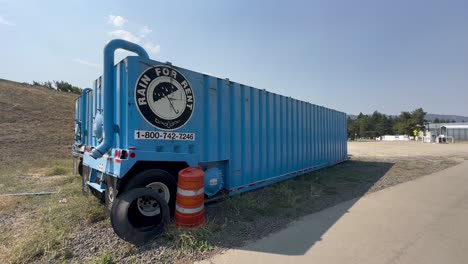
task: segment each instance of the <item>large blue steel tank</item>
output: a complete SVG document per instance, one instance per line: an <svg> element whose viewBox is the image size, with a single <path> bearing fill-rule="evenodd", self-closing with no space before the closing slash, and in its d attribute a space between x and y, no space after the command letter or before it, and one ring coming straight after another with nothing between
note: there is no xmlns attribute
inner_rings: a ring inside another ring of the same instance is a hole
<svg viewBox="0 0 468 264"><path fill-rule="evenodd" d="M110 68L103 70L113 79L99 78L94 84L92 117L97 133L91 140L92 151L84 156L84 163L92 169L91 176L99 178L104 174L123 179L137 162L180 162L190 166L201 166L209 178L205 183L206 194L211 196L223 190L233 194L250 190L338 163L347 160L347 134L345 113L232 81L224 78L220 78L139 56L129 56ZM89 184L94 188L103 190L102 180L92 178ZM125 158L120 157L122 153L132 154Z"/></svg>

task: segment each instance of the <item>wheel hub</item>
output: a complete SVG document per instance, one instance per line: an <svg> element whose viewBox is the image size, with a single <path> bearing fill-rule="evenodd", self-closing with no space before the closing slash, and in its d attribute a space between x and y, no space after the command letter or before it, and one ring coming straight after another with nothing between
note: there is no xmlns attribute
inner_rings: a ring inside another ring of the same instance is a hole
<svg viewBox="0 0 468 264"><path fill-rule="evenodd" d="M143 197L139 197L137 202L139 211L142 215L150 217L153 216L160 214L160 208L158 203L156 200L146 196L141 196ZM154 182L149 184L145 187L155 190L158 194L162 196L167 203L169 202L170 198L170 192L168 187L164 183L158 182Z"/></svg>
<svg viewBox="0 0 468 264"><path fill-rule="evenodd" d="M112 203L114 199L114 191L112 186L109 186L108 189L108 199L110 203Z"/></svg>

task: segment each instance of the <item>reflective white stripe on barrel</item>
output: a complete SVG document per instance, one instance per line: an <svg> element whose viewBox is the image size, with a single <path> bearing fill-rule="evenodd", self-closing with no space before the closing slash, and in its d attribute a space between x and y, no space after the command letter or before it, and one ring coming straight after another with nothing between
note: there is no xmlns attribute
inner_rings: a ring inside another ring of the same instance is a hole
<svg viewBox="0 0 468 264"><path fill-rule="evenodd" d="M203 210L204 209L204 205L200 206L201 207L191 208L186 208L180 207L180 206L176 204L176 210L181 213L186 214L194 214L199 212Z"/></svg>
<svg viewBox="0 0 468 264"><path fill-rule="evenodd" d="M198 190L194 191L192 190L188 190L182 189L178 187L177 189L177 193L182 195L185 196L196 196L201 194L204 193L204 188L202 188Z"/></svg>

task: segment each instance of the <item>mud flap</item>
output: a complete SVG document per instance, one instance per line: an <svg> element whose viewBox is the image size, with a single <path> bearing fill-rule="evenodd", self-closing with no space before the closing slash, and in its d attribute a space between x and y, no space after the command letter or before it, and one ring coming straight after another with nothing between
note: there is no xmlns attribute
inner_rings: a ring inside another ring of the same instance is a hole
<svg viewBox="0 0 468 264"><path fill-rule="evenodd" d="M89 187L87 183L88 179L89 181L89 176L90 170L88 166L83 166L83 176L81 177L82 181L82 191L83 195L88 196L90 191Z"/></svg>

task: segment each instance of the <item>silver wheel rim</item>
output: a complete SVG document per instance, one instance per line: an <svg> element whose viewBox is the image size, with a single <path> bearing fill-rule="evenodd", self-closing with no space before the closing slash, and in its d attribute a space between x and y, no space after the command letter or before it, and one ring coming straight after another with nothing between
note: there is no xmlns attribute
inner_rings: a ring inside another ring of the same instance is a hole
<svg viewBox="0 0 468 264"><path fill-rule="evenodd" d="M114 191L112 186L109 186L108 189L108 199L110 203L112 203L114 199L114 195L113 193Z"/></svg>
<svg viewBox="0 0 468 264"><path fill-rule="evenodd" d="M160 214L160 208L158 202L154 199L149 198L151 197L147 197L143 196L145 197L139 197L137 202L138 206L138 209L141 214L145 216L150 217ZM168 187L164 183L158 182L149 183L146 187L154 190L165 199L166 202L168 203L170 199L170 192Z"/></svg>

